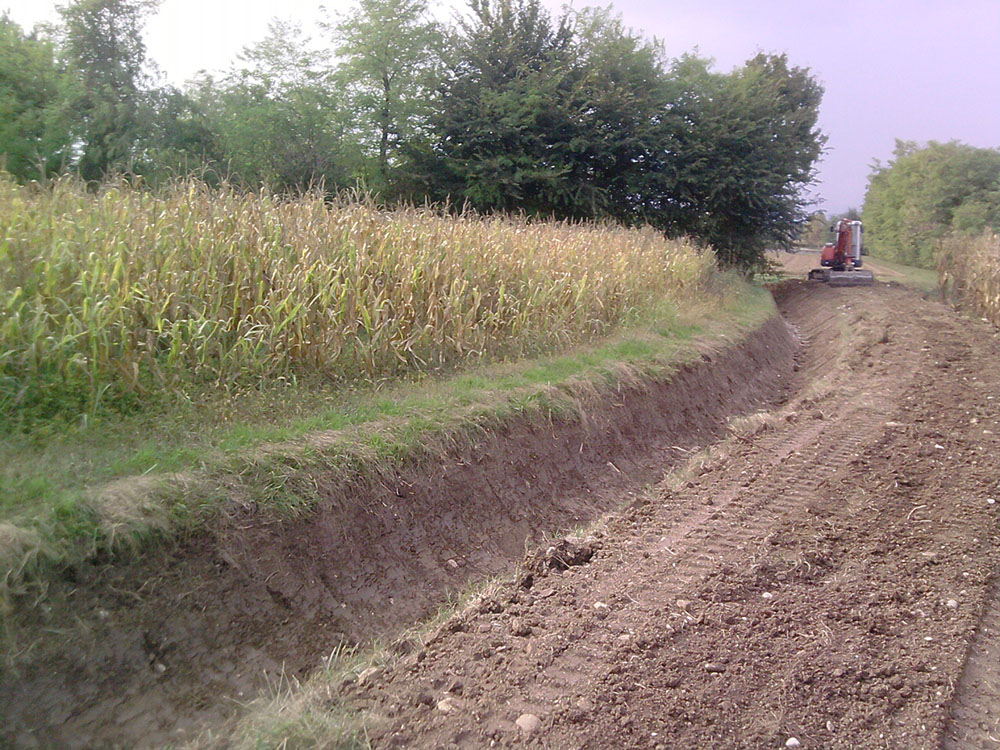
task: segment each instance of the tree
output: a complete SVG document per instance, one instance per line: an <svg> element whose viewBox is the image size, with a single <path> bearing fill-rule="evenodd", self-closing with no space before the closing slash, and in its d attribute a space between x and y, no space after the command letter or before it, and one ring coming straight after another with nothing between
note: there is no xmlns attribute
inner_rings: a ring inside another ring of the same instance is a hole
<svg viewBox="0 0 1000 750"><path fill-rule="evenodd" d="M875 252L891 259L918 266L934 267L938 249L945 237L953 232L978 234L987 229L1000 230L1000 150L972 147L955 141L948 143L931 142L922 147L916 143L897 140L893 159L887 164L875 163L870 174L863 210L868 242Z"/></svg>
<svg viewBox="0 0 1000 750"><path fill-rule="evenodd" d="M21 28L3 13L0 17L0 165L21 181L39 179L59 171L72 158L73 123L67 110L72 93L73 79L58 66L52 44L33 35L26 35Z"/></svg>
<svg viewBox="0 0 1000 750"><path fill-rule="evenodd" d="M358 0L358 5L336 23L327 25L337 45L336 53L343 59L339 71L339 81L346 91L350 109L368 124L360 138L367 152L375 158L377 179L370 186L383 191L392 181L391 172L401 148L422 133L429 108L430 76L440 56L442 36L437 24L429 19L425 0Z"/></svg>
<svg viewBox="0 0 1000 750"><path fill-rule="evenodd" d="M218 136L212 129L212 124L205 106L187 93L169 85L151 90L147 95L151 112L148 129L139 145L141 149L136 156L137 164L145 179L153 183L195 171L200 171L207 176L204 168L219 164L223 159Z"/></svg>
<svg viewBox="0 0 1000 750"><path fill-rule="evenodd" d="M802 228L801 232L796 242L798 246L806 248L814 249L822 247L828 240L830 233L830 228L834 220L827 217L823 211L817 211L810 216L807 222Z"/></svg>
<svg viewBox="0 0 1000 750"><path fill-rule="evenodd" d="M471 0L471 17L462 20L448 50L431 125L435 136L430 149L413 157L433 198L440 200L447 198L460 205L467 203L482 211L504 210L536 213L563 213L574 204L574 191L586 186L570 184L566 177L572 168L563 160L570 146L572 126L565 103L574 80L569 65L571 30L565 17L555 25L536 0Z"/></svg>
<svg viewBox="0 0 1000 750"><path fill-rule="evenodd" d="M147 69L146 48L141 34L145 20L158 6L160 0L77 0L59 9L64 24L65 50L71 64L80 75L83 89L76 106L81 128L78 170L87 181L100 179L113 169L127 169L133 166L137 144L148 128L151 111L146 95L150 81Z"/></svg>
<svg viewBox="0 0 1000 750"><path fill-rule="evenodd" d="M301 189L322 181L331 189L352 185L361 169L360 148L352 138L350 123L352 118L340 100L328 54L314 48L299 26L274 20L265 39L246 48L240 56L246 66L233 69L220 83L204 77L191 92L192 98L206 114L214 138L213 145L218 159L225 170L246 184L265 185L274 190Z"/></svg>
<svg viewBox="0 0 1000 750"><path fill-rule="evenodd" d="M823 90L806 69L790 67L786 56L759 54L733 73L724 76L711 72L709 61L687 55L676 62L671 72L675 91L667 115L674 137L666 146L672 150L665 159L670 176L665 182L657 223L673 234L690 234L714 246L721 263L753 271L766 265L765 249L790 245L807 217L802 189L814 179L813 165L820 154L826 139L815 127Z"/></svg>

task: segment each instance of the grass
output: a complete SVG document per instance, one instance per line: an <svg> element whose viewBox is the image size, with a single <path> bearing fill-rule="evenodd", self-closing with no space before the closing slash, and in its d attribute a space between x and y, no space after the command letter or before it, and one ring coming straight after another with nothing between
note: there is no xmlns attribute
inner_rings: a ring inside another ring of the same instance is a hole
<svg viewBox="0 0 1000 750"><path fill-rule="evenodd" d="M938 289L938 276L935 271L908 265L902 264L876 257L865 258L867 268L873 271L879 281L894 281L916 289L926 294L935 294Z"/></svg>

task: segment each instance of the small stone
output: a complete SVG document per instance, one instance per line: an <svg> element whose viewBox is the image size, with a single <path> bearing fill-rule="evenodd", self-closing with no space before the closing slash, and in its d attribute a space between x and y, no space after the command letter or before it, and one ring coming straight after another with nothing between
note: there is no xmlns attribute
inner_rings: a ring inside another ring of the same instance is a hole
<svg viewBox="0 0 1000 750"><path fill-rule="evenodd" d="M957 609L959 605L958 601L954 599L950 599L946 602L946 606L951 609Z"/></svg>
<svg viewBox="0 0 1000 750"><path fill-rule="evenodd" d="M677 608L683 611L688 611L690 607L691 603L690 601L683 599L677 599L675 603Z"/></svg>
<svg viewBox="0 0 1000 750"><path fill-rule="evenodd" d="M518 618L511 618L510 625L511 633L516 636L525 637L531 635L532 631L531 627L524 621Z"/></svg>
<svg viewBox="0 0 1000 750"><path fill-rule="evenodd" d="M456 560L452 559L448 559L446 563L448 567L452 569L456 569L459 567L459 563Z"/></svg>
<svg viewBox="0 0 1000 750"><path fill-rule="evenodd" d="M436 704L437 709L443 713L451 713L457 709L457 705L455 699L450 697L447 697L439 701Z"/></svg>
<svg viewBox="0 0 1000 750"><path fill-rule="evenodd" d="M987 498L986 500L987 504L991 505L995 504L996 500L993 498Z"/></svg>
<svg viewBox="0 0 1000 750"><path fill-rule="evenodd" d="M525 734L529 735L538 730L541 725L541 720L535 714L525 713L518 717L515 723Z"/></svg>
<svg viewBox="0 0 1000 750"><path fill-rule="evenodd" d="M831 732L835 731L834 730L834 726L835 726L832 720L827 720L826 725L827 730Z"/></svg>
<svg viewBox="0 0 1000 750"><path fill-rule="evenodd" d="M434 706L436 702L431 694L424 692L419 692L414 699L414 705L419 706Z"/></svg>
<svg viewBox="0 0 1000 750"><path fill-rule="evenodd" d="M576 706L580 709L584 711L590 711L594 709L594 703L588 697L582 697L576 701Z"/></svg>
<svg viewBox="0 0 1000 750"><path fill-rule="evenodd" d="M607 604L599 601L594 603L593 607L597 610L606 610L609 608Z"/></svg>
<svg viewBox="0 0 1000 750"><path fill-rule="evenodd" d="M166 666L161 662L157 661L154 665L154 669L157 673L161 674L166 671Z"/></svg>
<svg viewBox="0 0 1000 750"><path fill-rule="evenodd" d="M785 746L789 748L796 748L801 747L801 742L797 738L793 737L789 737L785 742Z"/></svg>
<svg viewBox="0 0 1000 750"><path fill-rule="evenodd" d="M706 672L711 673L722 673L726 671L726 665L719 663L707 662L704 667Z"/></svg>
<svg viewBox="0 0 1000 750"><path fill-rule="evenodd" d="M773 598L773 594L770 592L765 592L762 594L762 598L769 600L769 599Z"/></svg>

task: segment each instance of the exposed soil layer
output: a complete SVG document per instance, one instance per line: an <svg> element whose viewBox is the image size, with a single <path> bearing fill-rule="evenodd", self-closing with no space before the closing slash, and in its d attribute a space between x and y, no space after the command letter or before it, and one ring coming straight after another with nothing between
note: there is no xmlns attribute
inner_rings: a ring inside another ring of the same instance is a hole
<svg viewBox="0 0 1000 750"><path fill-rule="evenodd" d="M467 582L502 572L548 535L592 521L659 479L693 449L722 437L727 416L775 407L797 387L795 337L783 319L775 318L746 340L725 350L709 352L665 383L622 389L611 399L590 406L584 423L520 424L370 485L343 487L320 475L307 478L324 498L314 513L297 521L276 522L235 503L215 532L128 566L97 563L67 572L67 580L53 583L43 606L24 601L16 667L0 673L0 741L22 747L161 746L182 741L228 718L269 679L282 672L301 677L342 641L361 642L395 633L432 612Z"/></svg>
<svg viewBox="0 0 1000 750"><path fill-rule="evenodd" d="M805 387L756 431L732 438L691 465L687 479L674 477L613 514L593 536L527 555L522 575L449 619L421 650L387 667L375 678L341 686L341 701L364 717L374 746L428 748L516 746L559 748L997 747L998 604L995 576L1000 569L1000 345L993 330L893 285L837 289L792 282L780 294L780 305L803 337Z"/></svg>

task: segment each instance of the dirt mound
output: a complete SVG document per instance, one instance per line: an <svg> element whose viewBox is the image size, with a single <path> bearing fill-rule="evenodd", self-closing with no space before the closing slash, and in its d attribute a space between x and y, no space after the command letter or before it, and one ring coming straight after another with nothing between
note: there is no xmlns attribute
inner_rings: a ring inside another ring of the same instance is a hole
<svg viewBox="0 0 1000 750"><path fill-rule="evenodd" d="M279 523L236 506L216 531L127 567L98 564L68 571L68 580L53 584L45 606L25 611L23 631L43 633L0 678L4 717L0 734L5 741L21 746L89 747L104 744L156 746L177 742L233 714L271 676L302 676L343 641L360 642L394 633L431 612L469 581L498 573L523 555L526 544L553 547L553 554L538 559L539 570L556 570L585 554L575 542L544 543L547 535L592 521L653 481L695 448L722 436L727 416L774 406L791 392L796 343L786 324L777 317L740 345L683 368L669 382L622 390L602 408L590 410L582 423L515 424L431 462L406 467L377 485L339 486L320 475L310 478L323 500L315 512L300 520Z"/></svg>

